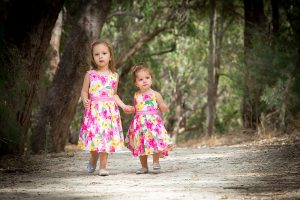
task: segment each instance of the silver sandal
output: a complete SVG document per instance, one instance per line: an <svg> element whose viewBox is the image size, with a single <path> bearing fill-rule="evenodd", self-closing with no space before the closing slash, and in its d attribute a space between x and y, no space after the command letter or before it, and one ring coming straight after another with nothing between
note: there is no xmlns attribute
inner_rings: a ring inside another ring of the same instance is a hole
<svg viewBox="0 0 300 200"><path fill-rule="evenodd" d="M93 166L93 165L89 163L86 168L87 172L89 173L93 173L95 171L96 167L97 166Z"/></svg>

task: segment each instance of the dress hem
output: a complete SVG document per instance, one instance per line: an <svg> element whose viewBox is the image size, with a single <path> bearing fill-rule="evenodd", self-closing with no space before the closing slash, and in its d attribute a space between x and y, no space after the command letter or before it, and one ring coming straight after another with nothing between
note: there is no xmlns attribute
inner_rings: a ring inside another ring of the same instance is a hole
<svg viewBox="0 0 300 200"><path fill-rule="evenodd" d="M125 147L126 146L122 147L124 146L117 148L115 148L115 151L101 151L93 150L99 153L105 152L108 153L117 153L123 151L124 151ZM89 151L93 151L89 148L79 148L80 150Z"/></svg>

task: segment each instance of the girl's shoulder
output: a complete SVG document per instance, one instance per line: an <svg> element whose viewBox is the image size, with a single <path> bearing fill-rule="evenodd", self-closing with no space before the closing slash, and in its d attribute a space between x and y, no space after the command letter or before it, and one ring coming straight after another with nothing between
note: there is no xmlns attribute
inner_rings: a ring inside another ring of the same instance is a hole
<svg viewBox="0 0 300 200"><path fill-rule="evenodd" d="M114 72L109 72L111 73L107 76L110 80L118 82L119 78L119 77L118 73Z"/></svg>
<svg viewBox="0 0 300 200"><path fill-rule="evenodd" d="M97 72L93 69L89 69L86 73L86 74L91 75L96 73Z"/></svg>
<svg viewBox="0 0 300 200"><path fill-rule="evenodd" d="M152 90L154 91L152 92L156 100L157 99L161 99L162 97L160 93L156 91Z"/></svg>
<svg viewBox="0 0 300 200"><path fill-rule="evenodd" d="M151 90L149 93L151 95L157 96L161 94L160 93L152 89Z"/></svg>
<svg viewBox="0 0 300 200"><path fill-rule="evenodd" d="M134 98L141 98L145 95L139 91L136 91L134 94Z"/></svg>
<svg viewBox="0 0 300 200"><path fill-rule="evenodd" d="M135 98L139 96L141 94L139 93L141 92L138 91L134 92L134 96Z"/></svg>
<svg viewBox="0 0 300 200"><path fill-rule="evenodd" d="M150 91L153 93L151 94L157 95L161 94L160 93L154 90Z"/></svg>
<svg viewBox="0 0 300 200"><path fill-rule="evenodd" d="M114 78L119 78L119 74L116 72L111 72L111 76L116 77Z"/></svg>

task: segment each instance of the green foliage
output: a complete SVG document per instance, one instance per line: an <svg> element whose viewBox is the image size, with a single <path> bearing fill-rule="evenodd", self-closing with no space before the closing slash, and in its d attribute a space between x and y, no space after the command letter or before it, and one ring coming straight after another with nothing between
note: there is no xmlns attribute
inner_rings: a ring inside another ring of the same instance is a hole
<svg viewBox="0 0 300 200"><path fill-rule="evenodd" d="M14 153L18 152L18 148L21 141L20 138L20 132L21 128L20 126L13 115L12 111L4 104L5 105L1 104L4 102L1 102L0 107L0 150L1 154L8 153Z"/></svg>
<svg viewBox="0 0 300 200"><path fill-rule="evenodd" d="M274 87L270 87L266 86L263 94L261 98L262 101L266 103L268 110L279 110L282 105L282 96L277 94L283 94L285 89L285 83L281 80L280 79Z"/></svg>
<svg viewBox="0 0 300 200"><path fill-rule="evenodd" d="M289 104L289 107L292 114L292 116L297 116L299 114L300 108L300 71L299 66L297 70L296 68L294 75L293 84L291 90L291 100Z"/></svg>
<svg viewBox="0 0 300 200"><path fill-rule="evenodd" d="M238 130L241 128L240 103L240 97L232 94L228 91L226 91L218 101L218 103L216 115L215 126L216 132L221 133L225 133L229 132L233 130Z"/></svg>
<svg viewBox="0 0 300 200"><path fill-rule="evenodd" d="M286 40L281 42L281 39L277 39L272 45L266 44L258 41L254 42L253 48L250 53L250 59L251 61L248 66L249 68L249 75L254 78L254 83L253 87L261 88L260 106L261 112L266 114L276 112L278 113L277 118L279 114L284 102L287 99L289 103L287 106L289 111L291 108L290 106L297 103L293 101L293 93L291 93L291 86L287 84L288 80L293 78L296 74L292 74L295 68L295 61L297 58L297 52L295 44Z"/></svg>
<svg viewBox="0 0 300 200"><path fill-rule="evenodd" d="M133 104L133 94L137 89L133 82L129 67L140 62L147 62L154 76L153 89L160 91L164 99L170 107L170 112L165 114L164 120L169 132L173 135L174 127L180 118L180 132L178 136L178 142L196 138L205 134L206 124L207 63L209 39L209 6L208 1L189 1L187 8L181 6L174 14L173 20L165 21L171 9L179 5L181 1L167 1L134 0L130 1L114 1L111 15L103 29L101 37L108 38L112 41L117 59L136 42L138 38L145 35L156 27L160 27L167 23L167 29L146 43L121 66L117 66L119 74L123 74L122 81L119 85L119 95L126 104ZM285 12L281 13L281 33L276 40L267 36L262 43L254 38L252 51L246 52L250 62L245 65L244 48L244 34L243 3L239 1L223 1L217 3L218 8L224 22L224 28L221 52L221 65L215 125L215 132L224 133L242 128L241 115L241 105L244 94L251 102L259 96L259 110L265 113L271 113L281 108L283 100L280 95L286 88L287 81L292 72L292 84L288 96L289 101L288 112L300 107L299 99L300 89L299 83L300 77L299 73L293 74L297 54L294 37L291 33L290 26L285 17ZM121 112L123 127L125 135L132 117ZM175 109L178 104L181 109L180 117L176 117ZM121 11L132 13L129 15L112 15ZM251 85L245 85L245 79L251 79ZM182 13L180 9L187 9Z"/></svg>

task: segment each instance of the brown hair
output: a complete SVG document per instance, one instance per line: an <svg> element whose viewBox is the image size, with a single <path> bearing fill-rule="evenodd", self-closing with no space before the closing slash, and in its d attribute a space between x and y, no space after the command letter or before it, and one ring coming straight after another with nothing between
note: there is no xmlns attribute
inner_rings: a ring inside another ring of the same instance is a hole
<svg viewBox="0 0 300 200"><path fill-rule="evenodd" d="M134 65L131 70L132 71L133 81L135 82L137 77L137 73L141 71L147 71L150 75L153 80L153 76L147 65L144 63L140 63L135 65Z"/></svg>
<svg viewBox="0 0 300 200"><path fill-rule="evenodd" d="M108 49L110 54L110 58L111 58L108 65L109 65L109 69L114 73L116 72L115 63L114 55L113 52L113 48L111 44L108 40L96 40L98 41L94 41L91 45L91 64L93 69L97 69L97 66L94 60L93 55L93 51L94 47L100 44L101 44L105 45Z"/></svg>

